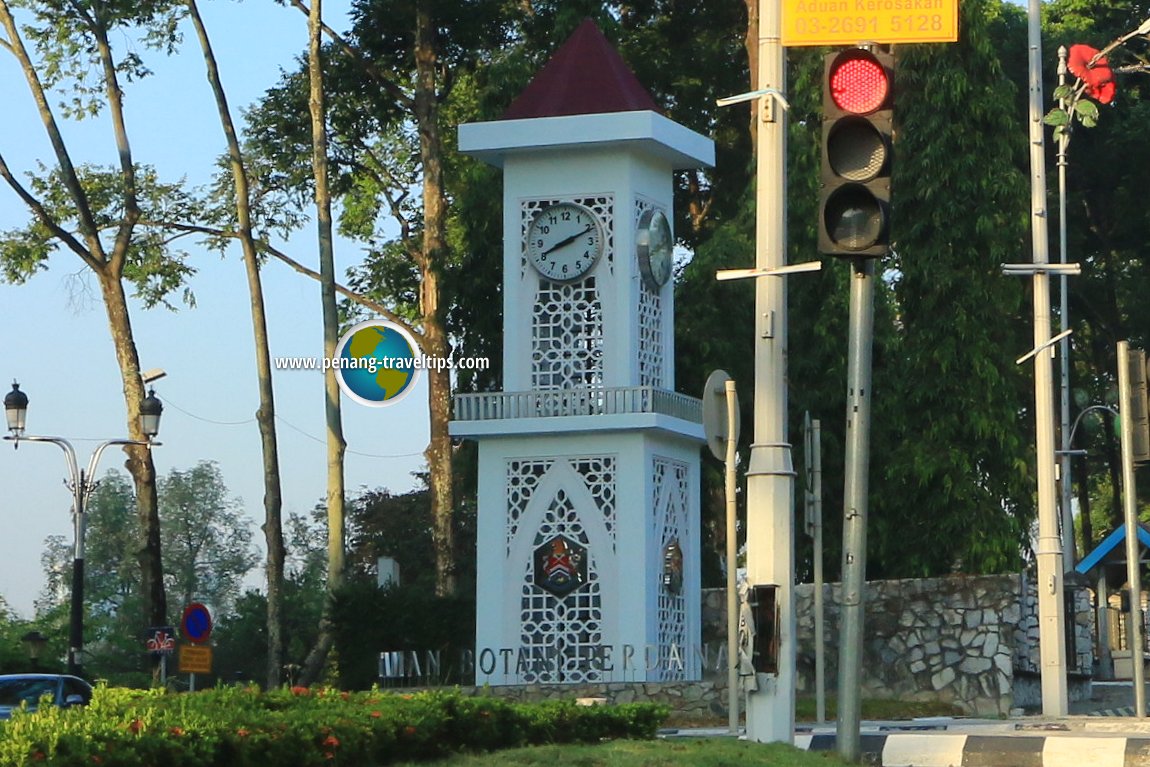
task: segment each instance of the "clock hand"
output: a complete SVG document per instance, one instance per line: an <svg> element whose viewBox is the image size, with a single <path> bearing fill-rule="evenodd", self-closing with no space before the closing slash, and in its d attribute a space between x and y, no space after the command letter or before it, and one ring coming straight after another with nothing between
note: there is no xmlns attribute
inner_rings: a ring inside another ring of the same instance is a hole
<svg viewBox="0 0 1150 767"><path fill-rule="evenodd" d="M593 226L588 226L586 229L571 235L557 242L541 254L544 255L548 255L554 251L572 242L583 235L586 234L592 230Z"/></svg>

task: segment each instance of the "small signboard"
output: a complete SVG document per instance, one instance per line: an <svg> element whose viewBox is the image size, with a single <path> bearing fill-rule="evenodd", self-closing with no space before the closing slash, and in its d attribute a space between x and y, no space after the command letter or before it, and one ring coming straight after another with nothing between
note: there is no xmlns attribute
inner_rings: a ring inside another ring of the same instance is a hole
<svg viewBox="0 0 1150 767"><path fill-rule="evenodd" d="M184 644L179 646L178 663L178 673L201 674L210 674L212 670L212 648L209 646Z"/></svg>
<svg viewBox="0 0 1150 767"><path fill-rule="evenodd" d="M176 633L174 626L161 626L148 628L145 642L146 650L153 655L164 655L171 654L175 651L176 645Z"/></svg>
<svg viewBox="0 0 1150 767"><path fill-rule="evenodd" d="M207 642L210 637L213 625L211 616L206 606L200 603L194 602L187 605L184 611L181 623L182 633L187 640L194 644L201 644Z"/></svg>
<svg viewBox="0 0 1150 767"><path fill-rule="evenodd" d="M782 45L789 47L833 45L853 45L864 42L883 43L909 43L954 42L958 40L958 0L782 0Z"/></svg>

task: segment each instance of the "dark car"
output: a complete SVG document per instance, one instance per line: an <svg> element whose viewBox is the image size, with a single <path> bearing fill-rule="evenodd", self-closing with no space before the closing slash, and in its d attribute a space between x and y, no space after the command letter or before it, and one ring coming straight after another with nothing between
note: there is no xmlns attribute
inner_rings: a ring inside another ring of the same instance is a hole
<svg viewBox="0 0 1150 767"><path fill-rule="evenodd" d="M44 674L16 674L12 675L0 675L0 720L9 718L13 710L19 708L25 702L28 710L33 711L37 708L42 698L49 696L53 704L62 708L88 704L92 696L92 686L82 679L68 675Z"/></svg>

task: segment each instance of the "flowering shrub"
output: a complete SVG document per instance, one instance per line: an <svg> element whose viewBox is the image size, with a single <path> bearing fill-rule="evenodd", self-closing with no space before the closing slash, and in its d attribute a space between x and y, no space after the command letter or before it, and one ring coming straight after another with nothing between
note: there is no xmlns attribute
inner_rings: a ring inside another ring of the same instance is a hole
<svg viewBox="0 0 1150 767"><path fill-rule="evenodd" d="M1055 138L1067 137L1075 119L1087 128L1096 126L1100 112L1094 101L1104 105L1110 104L1115 98L1117 91L1115 72L1150 72L1150 66L1142 61L1136 64L1112 68L1107 55L1122 48L1132 39L1150 34L1150 18L1136 29L1118 38L1101 50L1082 44L1073 45L1069 48L1066 64L1067 71L1076 78L1075 82L1061 85L1055 89L1054 98L1059 101L1059 106L1049 111L1044 118L1044 123L1053 126Z"/></svg>
<svg viewBox="0 0 1150 767"><path fill-rule="evenodd" d="M59 709L47 706L32 714L18 713L0 728L0 767L22 767L41 764L56 767L266 767L308 767L326 765L354 765L360 767L439 758L457 751L493 750L524 745L561 742L597 742L605 738L650 738L668 713L666 708L645 703L611 707L580 707L571 703L515 704L492 698L468 698L457 693L438 691L403 696L375 691L359 693L294 689L263 693L253 688L222 687L209 691L181 694L100 688L88 708Z"/></svg>

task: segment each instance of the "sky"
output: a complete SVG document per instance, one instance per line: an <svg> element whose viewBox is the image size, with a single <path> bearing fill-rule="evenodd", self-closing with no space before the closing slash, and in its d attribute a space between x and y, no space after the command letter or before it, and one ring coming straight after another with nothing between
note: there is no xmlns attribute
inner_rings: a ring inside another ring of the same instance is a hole
<svg viewBox="0 0 1150 767"><path fill-rule="evenodd" d="M262 550L263 485L258 431L254 419L258 401L247 285L238 247L223 256L192 245L191 262L198 271L188 284L196 296L196 308L134 310L133 321L142 369L163 368L168 376L153 385L165 406L155 461L158 473L190 468L203 459L218 462L227 486L253 521L254 539ZM69 252L54 254L48 269L19 287L0 283L0 385L6 394L15 378L29 398L27 433L68 438L82 467L101 440L127 436L122 386L96 281ZM140 49L154 76L124 85L129 135L137 162L156 165L162 180L204 184L225 145L199 49L187 24L184 44L172 58ZM0 442L0 596L18 613L28 618L45 583L40 557L46 536L59 535L72 542L71 495L64 482L68 470L62 450L49 444ZM306 17L280 4L204 2L201 7L236 120L307 47ZM368 408L343 397L347 488L384 487L400 493L416 485L411 473L423 468L427 434L426 379L412 395L386 408ZM326 475L322 373L296 370L277 373L275 384L285 514L309 512L325 495ZM322 356L322 333L318 285L274 261L263 269L272 356ZM13 57L0 48L0 151L17 174L54 161L27 87ZM101 119L66 124L65 137L75 161L112 165L116 158L109 121ZM28 211L6 184L0 186L0 230L24 225ZM315 230L306 227L284 247L298 260L317 268ZM335 266L340 274L362 258L357 244L338 241ZM346 29L347 1L324 3L324 17L335 29ZM123 452L107 449L96 474L123 468Z"/></svg>

